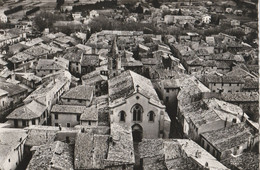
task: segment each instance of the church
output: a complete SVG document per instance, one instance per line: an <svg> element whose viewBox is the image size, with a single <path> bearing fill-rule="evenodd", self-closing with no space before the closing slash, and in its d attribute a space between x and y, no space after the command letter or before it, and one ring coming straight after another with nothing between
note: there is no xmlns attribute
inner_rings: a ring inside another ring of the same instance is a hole
<svg viewBox="0 0 260 170"><path fill-rule="evenodd" d="M121 68L121 59L118 54L118 50L116 46L116 39L114 39L108 58L108 78L109 76L108 85L109 100L110 118L111 123L119 123L127 125L132 127L133 137L134 141L140 141L144 138L169 138L170 124L171 120L165 110L165 106L161 102L150 80L130 70L124 71Z"/></svg>

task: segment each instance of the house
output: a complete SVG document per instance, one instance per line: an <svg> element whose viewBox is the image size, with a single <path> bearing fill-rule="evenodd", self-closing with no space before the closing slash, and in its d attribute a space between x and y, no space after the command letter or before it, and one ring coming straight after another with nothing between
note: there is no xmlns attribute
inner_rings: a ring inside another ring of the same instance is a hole
<svg viewBox="0 0 260 170"><path fill-rule="evenodd" d="M0 128L0 139L1 137L0 144L0 169L16 169L20 163L21 163L24 158L24 146L27 136L26 131L22 129L4 128Z"/></svg>
<svg viewBox="0 0 260 170"><path fill-rule="evenodd" d="M227 170L228 168L226 167L195 142L191 140L185 139L174 139L170 140L156 139L145 139L139 144L140 160L140 169L148 170L165 169L218 169Z"/></svg>
<svg viewBox="0 0 260 170"><path fill-rule="evenodd" d="M178 81L181 82L180 90L177 97L178 101L177 115L178 121L181 126L183 133L182 135L187 135L195 140L199 140L198 134L205 130L209 130L212 128L220 128L224 127L225 122L228 115L230 116L228 120L232 122L234 117L235 121L240 121L240 120L244 114L241 108L237 106L229 104L225 102L212 98L202 100L204 95L205 97L211 91L204 85L194 77L184 77ZM226 106L232 107L232 110L229 110ZM211 128L204 128L208 126ZM223 112L224 109L227 112Z"/></svg>
<svg viewBox="0 0 260 170"><path fill-rule="evenodd" d="M164 22L165 20L166 24L179 24L183 26L184 25L187 23L189 23L194 24L196 19L194 17L190 16L174 15L165 15L164 18Z"/></svg>
<svg viewBox="0 0 260 170"><path fill-rule="evenodd" d="M236 27L240 26L240 21L238 20L231 20L231 26Z"/></svg>
<svg viewBox="0 0 260 170"><path fill-rule="evenodd" d="M57 104L53 106L51 110L51 125L54 126L59 126L59 125L63 127L73 127L80 124L80 118L83 113L85 113L86 106L85 108L85 106L63 105L59 105Z"/></svg>
<svg viewBox="0 0 260 170"><path fill-rule="evenodd" d="M96 70L81 77L82 81L83 86L84 85L88 85L96 87L95 88L94 93L96 96L100 96L103 95L108 94L108 89L107 76L101 75L100 71Z"/></svg>
<svg viewBox="0 0 260 170"><path fill-rule="evenodd" d="M209 24L211 21L211 16L209 15L205 15L203 16L202 17L202 23Z"/></svg>
<svg viewBox="0 0 260 170"><path fill-rule="evenodd" d="M67 170L71 170L74 168L73 163L73 147L68 144L60 141L56 141L47 144L31 148L34 152L30 161L27 167L27 170L42 169L54 169Z"/></svg>
<svg viewBox="0 0 260 170"><path fill-rule="evenodd" d="M79 132L76 137L75 147L74 152L74 163L75 169L105 169L105 160L107 155L108 149L108 143L105 141L108 141L109 135L99 134L93 134L93 132Z"/></svg>
<svg viewBox="0 0 260 170"><path fill-rule="evenodd" d="M12 109L16 107L18 105L22 103L23 99L27 96L28 90L18 85L17 85L3 81L0 81L0 89L5 91L8 92L8 102L6 104L8 103L8 107L12 108Z"/></svg>
<svg viewBox="0 0 260 170"><path fill-rule="evenodd" d="M235 76L221 75L213 74L209 74L207 75L203 75L203 82L212 92L231 93L237 92L241 92L245 82L244 80L239 77L241 76Z"/></svg>
<svg viewBox="0 0 260 170"><path fill-rule="evenodd" d="M10 58L8 60L12 65L13 68L16 69L21 67L30 68L35 60L35 57L30 54L24 53L25 52L21 52L19 53L18 53L14 55Z"/></svg>
<svg viewBox="0 0 260 170"><path fill-rule="evenodd" d="M47 107L44 105L34 100L29 103L17 108L9 114L6 118L7 119L9 124L11 124L12 127L19 128L27 127L31 125L38 125L47 124Z"/></svg>
<svg viewBox="0 0 260 170"><path fill-rule="evenodd" d="M111 126L111 130L110 134L104 133L105 132L92 131L84 128L77 134L76 138L74 154L75 155L74 159L74 163L75 169L103 169L107 170L112 169L122 169L124 168L129 169L133 169L135 161L134 153L133 140L131 133L131 128L114 123Z"/></svg>
<svg viewBox="0 0 260 170"><path fill-rule="evenodd" d="M243 30L244 28L245 34L253 33L251 32L257 32L258 28L257 22L248 22L242 25Z"/></svg>
<svg viewBox="0 0 260 170"><path fill-rule="evenodd" d="M73 15L72 16L73 20L80 20L82 16L81 13L82 12L76 12L71 14Z"/></svg>
<svg viewBox="0 0 260 170"><path fill-rule="evenodd" d="M76 134L78 133L79 129L73 128L69 128L61 127L49 126L34 125L24 128L27 132L28 136L26 141L25 144L25 150L26 152L31 154L33 152L33 148L37 148L37 146L40 146L52 143L56 141L61 141L65 142L69 144L73 144L74 146L75 142Z"/></svg>
<svg viewBox="0 0 260 170"><path fill-rule="evenodd" d="M160 92L162 96L164 103L169 110L173 111L173 113L177 113L177 96L180 90L180 84L179 79L163 79L165 80L161 80L158 84L160 85ZM171 115L170 115L168 116L173 116Z"/></svg>
<svg viewBox="0 0 260 170"><path fill-rule="evenodd" d="M43 59L47 59L47 57L50 52L50 51L46 49L41 47L42 46L32 46L32 47L23 51L25 53L33 56L36 60Z"/></svg>
<svg viewBox="0 0 260 170"><path fill-rule="evenodd" d="M165 106L161 104L161 102L158 97L156 93L150 80L134 72L128 70L113 78L109 79L108 83L109 105L111 112L110 116L111 122L113 122L127 125L132 127L134 137L134 141L139 141L143 138L157 138L161 137L168 138L170 120L167 113L165 111Z"/></svg>
<svg viewBox="0 0 260 170"><path fill-rule="evenodd" d="M81 67L80 63L83 56L84 51L77 48L72 48L74 49L70 49L63 57L64 58L68 60L69 60L69 70L72 74L76 75L79 74L80 76L81 72Z"/></svg>
<svg viewBox="0 0 260 170"><path fill-rule="evenodd" d="M35 75L33 74L35 73L15 73L15 78L23 84L30 88L35 89L40 85L41 85L42 81L42 78Z"/></svg>
<svg viewBox="0 0 260 170"><path fill-rule="evenodd" d="M93 98L94 92L94 87L86 85L80 85L73 88L72 88L61 96L61 103L65 105L69 105L86 106L90 106Z"/></svg>
<svg viewBox="0 0 260 170"><path fill-rule="evenodd" d="M259 117L259 104L258 106L259 98L259 93L257 92L238 92L234 93L222 93L221 96L222 100L240 106L243 110L249 117L252 120L256 122L258 121Z"/></svg>
<svg viewBox="0 0 260 170"><path fill-rule="evenodd" d="M217 99L212 97L206 98L202 100L203 96L207 96L208 92L203 86L199 88L193 85L191 83L184 86L182 86L177 98L178 98L178 111L177 115L181 125L182 125L184 134L196 141L200 141L200 134L206 131L210 131L220 129L229 126L234 123L238 123L246 120L248 117L239 106L234 105ZM185 84L191 81L185 80Z"/></svg>
<svg viewBox="0 0 260 170"><path fill-rule="evenodd" d="M98 126L98 110L97 105L93 105L93 106L86 108L85 107L84 113L81 114L80 119L80 124L83 126L91 127L94 126L94 127Z"/></svg>
<svg viewBox="0 0 260 170"><path fill-rule="evenodd" d="M83 75L91 72L97 69L95 68L98 67L100 65L99 60L99 55L95 54L84 54L83 57L82 56L80 63L81 67L80 71L81 69L81 74Z"/></svg>
<svg viewBox="0 0 260 170"><path fill-rule="evenodd" d="M221 129L214 131L208 132L201 134L201 146L204 148L215 157L219 160L222 160L231 156L236 156L240 154L245 150L248 149L253 148L256 142L258 142L258 137L251 133L250 131L250 127L249 127L244 123L238 123L229 127Z"/></svg>
<svg viewBox="0 0 260 170"><path fill-rule="evenodd" d="M36 67L36 76L43 77L49 74L57 72L63 70L67 70L68 68L69 62L65 60L63 62L62 58L55 58L53 59L39 59L38 63Z"/></svg>
<svg viewBox="0 0 260 170"><path fill-rule="evenodd" d="M9 100L8 95L9 93L7 91L0 89L0 111L2 111L6 109L9 105ZM4 115L0 115L1 117Z"/></svg>
<svg viewBox="0 0 260 170"><path fill-rule="evenodd" d="M235 168L239 170L248 169L258 169L259 167L259 154L253 151L248 151L240 154L241 155L233 156L229 157L223 160L221 160L221 164L222 163L228 167L233 168Z"/></svg>
<svg viewBox="0 0 260 170"><path fill-rule="evenodd" d="M44 83L35 90L28 96L25 98L23 102L25 103L29 103L34 100L46 106L47 106L48 116L49 118L50 114L51 107L59 101L61 96L64 92L68 91L72 80L71 74L67 71L61 71L56 73L50 74L48 75L43 78L46 82Z"/></svg>

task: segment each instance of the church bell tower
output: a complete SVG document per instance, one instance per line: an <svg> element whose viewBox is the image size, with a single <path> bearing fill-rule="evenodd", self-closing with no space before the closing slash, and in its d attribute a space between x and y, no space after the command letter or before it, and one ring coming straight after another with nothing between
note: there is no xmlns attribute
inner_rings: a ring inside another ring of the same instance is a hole
<svg viewBox="0 0 260 170"><path fill-rule="evenodd" d="M117 41L117 37L115 37L112 43L111 49L110 50L108 54L108 78L114 77L120 74L121 72L121 57L118 53Z"/></svg>

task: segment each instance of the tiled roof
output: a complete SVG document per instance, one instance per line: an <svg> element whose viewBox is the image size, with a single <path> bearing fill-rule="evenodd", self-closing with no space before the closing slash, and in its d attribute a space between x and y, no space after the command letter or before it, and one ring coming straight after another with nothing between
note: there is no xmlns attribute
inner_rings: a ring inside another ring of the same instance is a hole
<svg viewBox="0 0 260 170"><path fill-rule="evenodd" d="M34 46L22 52L29 54L33 56L38 57L42 55L48 54L49 52L49 51L39 46Z"/></svg>
<svg viewBox="0 0 260 170"><path fill-rule="evenodd" d="M221 170L228 169L219 162L210 154L206 151L200 146L192 140L184 139L176 139L178 140L172 139L167 140L157 139L143 139L139 145L140 151L140 158L145 158L146 162L145 163L145 168L156 169L196 169L200 167L206 168L206 163L207 161L208 166L207 168L212 169Z"/></svg>
<svg viewBox="0 0 260 170"><path fill-rule="evenodd" d="M237 92L235 93L222 93L221 96L224 101L233 102L258 102L259 100L259 93L257 92Z"/></svg>
<svg viewBox="0 0 260 170"><path fill-rule="evenodd" d="M33 155L27 167L27 170L43 169L47 169L51 168L52 169L71 170L73 169L73 151L72 147L68 144L63 142L57 141L49 144L42 145L36 148L36 152Z"/></svg>
<svg viewBox="0 0 260 170"><path fill-rule="evenodd" d="M200 134L216 148L220 151L224 151L240 145L246 142L249 142L250 138L252 135L248 127L246 127L245 123L238 123L228 127L218 130L204 133Z"/></svg>
<svg viewBox="0 0 260 170"><path fill-rule="evenodd" d="M75 164L75 169L104 169L104 159L106 159L106 157L108 149L108 145L107 141L109 136L107 135L97 135L92 132L83 133L79 132L76 137L75 150L74 155L75 153L74 166Z"/></svg>
<svg viewBox="0 0 260 170"><path fill-rule="evenodd" d="M28 131L28 137L26 141L25 145L30 146L38 146L53 142L54 142L57 133L60 132L70 130L68 131L76 130L72 128L68 128L62 127L62 131L59 130L59 127L51 126L50 126L32 125L24 129Z"/></svg>
<svg viewBox="0 0 260 170"><path fill-rule="evenodd" d="M161 80L161 81L164 86L164 88L180 88L180 84L179 79L163 79L165 80Z"/></svg>
<svg viewBox="0 0 260 170"><path fill-rule="evenodd" d="M98 66L99 62L99 56L96 54L84 54L82 58L80 64L81 62L81 66Z"/></svg>
<svg viewBox="0 0 260 170"><path fill-rule="evenodd" d="M4 169L4 167L2 167L4 163L7 159L10 159L11 155L13 155L14 150L17 149L18 145L27 137L26 131L22 129L8 128L0 128L0 169Z"/></svg>
<svg viewBox="0 0 260 170"><path fill-rule="evenodd" d="M33 101L28 104L27 104L23 106L19 107L9 114L6 118L9 119L19 119L28 120L38 118L42 116L42 115L45 111L47 109L46 106L43 105L33 100Z"/></svg>
<svg viewBox="0 0 260 170"><path fill-rule="evenodd" d="M114 101L119 100L123 100L128 96L138 91L142 94L156 102L157 104L161 105L160 99L159 99L157 94L150 80L132 71L128 70L113 78L109 80L109 95L112 105Z"/></svg>
<svg viewBox="0 0 260 170"><path fill-rule="evenodd" d="M84 83L84 84L91 85L95 84L97 82L103 81L107 80L107 77L100 74L100 71L96 70L97 71L94 71L82 76L82 78L81 78Z"/></svg>
<svg viewBox="0 0 260 170"><path fill-rule="evenodd" d="M37 70L57 70L66 69L66 64L63 64L55 60L51 59L40 59L38 62L37 66L36 67Z"/></svg>
<svg viewBox="0 0 260 170"><path fill-rule="evenodd" d="M107 165L110 165L115 163L120 165L121 164L134 164L135 162L134 152L133 141L132 132L131 127L127 127L123 125L115 124L117 123L112 123L111 126L111 135L112 141L109 142L109 146L107 160L106 158Z"/></svg>
<svg viewBox="0 0 260 170"><path fill-rule="evenodd" d="M258 154L254 152L245 152L240 155L235 157L233 157L233 156L223 160L221 162L228 167L235 167L236 169L243 170L248 169L252 170L256 170L259 169L259 154Z"/></svg>
<svg viewBox="0 0 260 170"><path fill-rule="evenodd" d="M87 108L85 106L81 106L67 105L57 105L57 104L53 106L51 110L51 112L56 113L72 113L81 114L85 112L83 111Z"/></svg>
<svg viewBox="0 0 260 170"><path fill-rule="evenodd" d="M62 94L62 98L77 99L86 100L90 101L91 99L91 97L93 93L94 87L86 85L81 85L77 86L73 88L72 88L67 92L63 95Z"/></svg>
<svg viewBox="0 0 260 170"><path fill-rule="evenodd" d="M16 54L7 60L11 61L9 62L15 63L19 63L20 62L33 60L35 58L30 54L28 54L24 52L21 52Z"/></svg>
<svg viewBox="0 0 260 170"><path fill-rule="evenodd" d="M87 120L92 120L97 121L98 119L98 109L96 105L94 105L90 107L84 109L84 113L83 113L80 118L81 121L84 120L82 121Z"/></svg>
<svg viewBox="0 0 260 170"><path fill-rule="evenodd" d="M81 59L81 58L83 55L84 51L76 48L70 48L72 49L67 50L69 51L62 57L70 61L71 62L77 62L79 63Z"/></svg>
<svg viewBox="0 0 260 170"><path fill-rule="evenodd" d="M243 87L243 89L258 89L259 87L259 83L258 79L256 80L249 78L251 79L245 79L245 83Z"/></svg>

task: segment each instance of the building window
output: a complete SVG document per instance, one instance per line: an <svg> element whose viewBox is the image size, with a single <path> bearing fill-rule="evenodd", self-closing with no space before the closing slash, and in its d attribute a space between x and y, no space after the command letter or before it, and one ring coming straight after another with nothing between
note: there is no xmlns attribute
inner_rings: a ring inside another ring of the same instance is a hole
<svg viewBox="0 0 260 170"><path fill-rule="evenodd" d="M55 123L55 126L58 127L58 123Z"/></svg>
<svg viewBox="0 0 260 170"><path fill-rule="evenodd" d="M70 102L70 99L67 99L68 102Z"/></svg>
<svg viewBox="0 0 260 170"><path fill-rule="evenodd" d="M35 125L35 119L32 120L32 125Z"/></svg>
<svg viewBox="0 0 260 170"><path fill-rule="evenodd" d="M213 83L214 86L216 86L216 83Z"/></svg>
<svg viewBox="0 0 260 170"><path fill-rule="evenodd" d="M231 86L231 83L229 83L229 86Z"/></svg>
<svg viewBox="0 0 260 170"><path fill-rule="evenodd" d="M210 147L208 143L207 146L206 150L209 152L210 151Z"/></svg>
<svg viewBox="0 0 260 170"><path fill-rule="evenodd" d="M151 110L148 114L150 123L151 122L154 122L155 113L152 111Z"/></svg>
<svg viewBox="0 0 260 170"><path fill-rule="evenodd" d="M80 115L77 115L77 121L80 121Z"/></svg>
<svg viewBox="0 0 260 170"><path fill-rule="evenodd" d="M133 117L133 121L141 121L141 116L143 111L143 107L142 109L141 105L137 104L135 105L134 105L132 109Z"/></svg>
<svg viewBox="0 0 260 170"><path fill-rule="evenodd" d="M222 83L222 86L224 86L224 83Z"/></svg>
<svg viewBox="0 0 260 170"><path fill-rule="evenodd" d="M119 115L120 117L120 121L126 122L125 121L126 113L124 111L120 111Z"/></svg>
<svg viewBox="0 0 260 170"><path fill-rule="evenodd" d="M166 92L169 93L169 89L167 87Z"/></svg>
<svg viewBox="0 0 260 170"><path fill-rule="evenodd" d="M91 126L91 121L90 122L89 120L88 125Z"/></svg>
<svg viewBox="0 0 260 170"><path fill-rule="evenodd" d="M55 114L55 119L58 119L58 114Z"/></svg>
<svg viewBox="0 0 260 170"><path fill-rule="evenodd" d="M215 92L215 90L212 91Z"/></svg>
<svg viewBox="0 0 260 170"><path fill-rule="evenodd" d="M70 127L70 123L67 123L67 127Z"/></svg>
<svg viewBox="0 0 260 170"><path fill-rule="evenodd" d="M169 102L169 97L167 95L166 100L166 102Z"/></svg>

